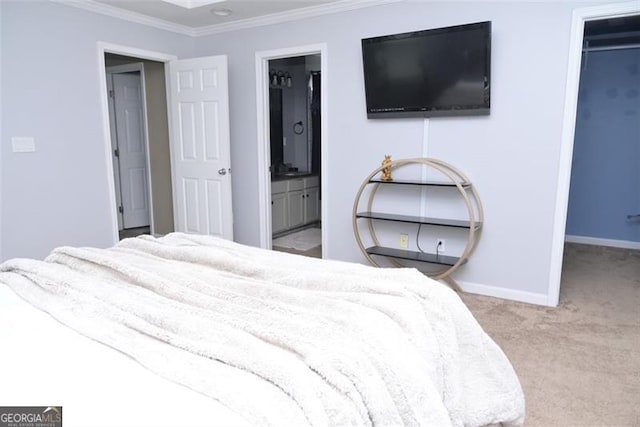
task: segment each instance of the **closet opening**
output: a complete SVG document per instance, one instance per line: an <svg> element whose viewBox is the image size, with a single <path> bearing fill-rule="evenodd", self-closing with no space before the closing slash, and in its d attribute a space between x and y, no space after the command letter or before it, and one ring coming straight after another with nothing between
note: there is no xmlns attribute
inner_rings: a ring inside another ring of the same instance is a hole
<svg viewBox="0 0 640 427"><path fill-rule="evenodd" d="M570 281L582 277L583 283L572 284L594 292L604 283L595 274L585 278L580 274L589 271L607 271L607 287L614 287L625 281L615 279L618 274L622 277L635 269L640 258L640 14L585 21L584 28L570 177L562 270L562 286L571 285Z"/></svg>

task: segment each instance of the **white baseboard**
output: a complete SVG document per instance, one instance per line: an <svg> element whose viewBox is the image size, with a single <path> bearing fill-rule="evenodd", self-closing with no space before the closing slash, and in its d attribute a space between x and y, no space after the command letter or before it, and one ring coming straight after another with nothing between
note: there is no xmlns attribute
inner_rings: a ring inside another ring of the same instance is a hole
<svg viewBox="0 0 640 427"><path fill-rule="evenodd" d="M456 281L463 291L469 293L486 296L528 303L537 305L550 306L555 306L549 303L549 299L547 295L496 287L477 283L462 281Z"/></svg>
<svg viewBox="0 0 640 427"><path fill-rule="evenodd" d="M583 244L601 246L621 248L628 249L640 250L640 242L620 240L598 238L583 236L569 235L565 235L565 242Z"/></svg>

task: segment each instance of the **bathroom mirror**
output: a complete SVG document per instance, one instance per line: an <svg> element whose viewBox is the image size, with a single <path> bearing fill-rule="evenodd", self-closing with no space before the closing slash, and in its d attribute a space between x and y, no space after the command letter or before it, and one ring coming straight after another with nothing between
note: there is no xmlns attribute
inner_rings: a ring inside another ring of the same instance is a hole
<svg viewBox="0 0 640 427"><path fill-rule="evenodd" d="M271 171L274 176L298 173L302 174L319 173L320 141L320 93L319 55L302 56L286 58L269 61L269 91L270 121Z"/></svg>

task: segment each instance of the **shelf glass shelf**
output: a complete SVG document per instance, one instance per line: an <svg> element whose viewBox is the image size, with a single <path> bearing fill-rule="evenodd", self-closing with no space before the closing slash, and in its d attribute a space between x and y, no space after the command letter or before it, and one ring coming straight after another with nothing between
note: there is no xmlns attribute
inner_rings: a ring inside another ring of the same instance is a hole
<svg viewBox="0 0 640 427"><path fill-rule="evenodd" d="M366 249L366 252L371 255L376 255L401 259L415 261L452 266L458 262L459 257L440 255L422 252L399 249L379 246L373 246Z"/></svg>
<svg viewBox="0 0 640 427"><path fill-rule="evenodd" d="M433 181L411 180L395 179L388 181L382 180L378 178L373 178L369 180L369 183L382 184L410 185L426 186L445 187L456 187L455 183L448 181ZM467 188L471 186L471 183L462 181L460 184L463 188Z"/></svg>
<svg viewBox="0 0 640 427"><path fill-rule="evenodd" d="M438 218L427 217L406 215L366 211L356 213L356 218L362 218L391 221L420 224L436 225L461 228L470 228L470 222L467 220L462 220ZM476 229L480 228L481 223L475 221L475 227Z"/></svg>

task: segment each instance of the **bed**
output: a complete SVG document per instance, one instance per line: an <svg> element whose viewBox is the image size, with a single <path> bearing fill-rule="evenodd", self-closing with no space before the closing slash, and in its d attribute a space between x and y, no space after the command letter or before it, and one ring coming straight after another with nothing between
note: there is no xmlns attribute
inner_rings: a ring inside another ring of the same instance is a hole
<svg viewBox="0 0 640 427"><path fill-rule="evenodd" d="M505 354L484 332L454 291L412 269L380 269L358 264L309 258L255 248L213 237L173 233L160 238L145 236L124 240L109 249L60 247L42 261L15 258L0 265L0 341L7 350L0 352L0 405L63 405L65 425L292 425L377 425L384 426L413 425L453 426L520 425L524 422L524 397L517 377Z"/></svg>

